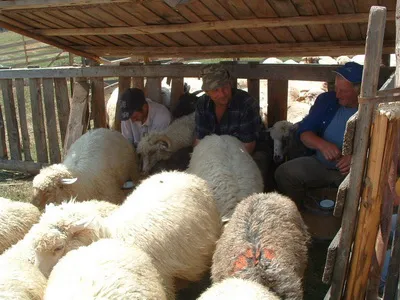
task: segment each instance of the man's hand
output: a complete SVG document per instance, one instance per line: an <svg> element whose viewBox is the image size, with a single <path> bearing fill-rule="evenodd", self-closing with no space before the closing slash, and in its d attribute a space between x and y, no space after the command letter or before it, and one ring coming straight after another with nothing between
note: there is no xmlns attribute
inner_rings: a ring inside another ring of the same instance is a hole
<svg viewBox="0 0 400 300"><path fill-rule="evenodd" d="M318 150L324 155L325 159L329 161L333 161L339 159L341 152L338 147L334 144L323 140L323 141L320 145Z"/></svg>
<svg viewBox="0 0 400 300"><path fill-rule="evenodd" d="M341 173L341 174L345 175L349 173L350 169L351 161L352 156L350 155L345 155L340 158L337 163L336 166Z"/></svg>

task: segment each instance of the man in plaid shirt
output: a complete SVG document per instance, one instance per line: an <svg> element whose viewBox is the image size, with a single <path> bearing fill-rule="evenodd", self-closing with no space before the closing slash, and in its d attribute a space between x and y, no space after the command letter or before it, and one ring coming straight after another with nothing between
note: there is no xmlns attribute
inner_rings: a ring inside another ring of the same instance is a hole
<svg viewBox="0 0 400 300"><path fill-rule="evenodd" d="M203 82L202 89L206 93L197 102L195 117L196 126L195 129L196 139L194 145L197 145L201 139L208 135L214 134L221 135L232 135L239 139L244 145L246 150L251 154L254 150L261 126L261 120L259 112L259 106L254 98L253 98L245 91L232 87L230 74L226 69L219 65L207 65L202 71L201 75Z"/></svg>

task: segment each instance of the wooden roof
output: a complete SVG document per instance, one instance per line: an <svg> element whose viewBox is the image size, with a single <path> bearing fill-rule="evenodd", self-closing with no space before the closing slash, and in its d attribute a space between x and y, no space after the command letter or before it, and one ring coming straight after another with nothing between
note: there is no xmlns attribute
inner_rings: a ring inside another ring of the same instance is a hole
<svg viewBox="0 0 400 300"><path fill-rule="evenodd" d="M394 53L395 39L395 0L366 1L344 0L188 0L23 0L4 1L0 2L0 26L82 56L98 60L99 57L116 56L203 58L208 57L252 57L330 55L334 56L364 53L365 42L369 12L371 5L379 5L387 7L387 20L385 32L383 53Z"/></svg>

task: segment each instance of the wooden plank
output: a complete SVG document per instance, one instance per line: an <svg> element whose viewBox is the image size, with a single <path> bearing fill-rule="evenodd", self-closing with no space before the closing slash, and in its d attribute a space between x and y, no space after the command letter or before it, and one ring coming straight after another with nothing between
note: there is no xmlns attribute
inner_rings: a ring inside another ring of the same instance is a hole
<svg viewBox="0 0 400 300"><path fill-rule="evenodd" d="M268 127L271 127L278 121L287 119L287 109L288 87L288 81L280 80L268 80L268 106L267 111L268 117Z"/></svg>
<svg viewBox="0 0 400 300"><path fill-rule="evenodd" d="M36 150L37 157L37 161L43 163L48 163L48 156L45 127L44 122L44 115L43 110L42 97L41 84L40 79L29 79L29 87L30 91L31 101L32 116L34 116L32 119Z"/></svg>
<svg viewBox="0 0 400 300"><path fill-rule="evenodd" d="M64 145L63 153L65 157L65 155L72 144L81 136L86 132L87 126L87 121L85 117L87 113L88 106L89 86L88 82L83 78L78 78L74 83L74 91L71 104L71 108L68 123Z"/></svg>
<svg viewBox="0 0 400 300"><path fill-rule="evenodd" d="M342 220L342 233L332 280L331 299L337 299L341 298L347 271L347 269L356 221L360 196L366 156L368 147L369 135L374 104L372 103L359 103L358 118L355 135L355 142L351 165L349 188L346 199L344 212ZM365 52L366 54L363 73L363 78L360 95L362 97L371 97L377 94L378 73L382 51L383 32L385 21L386 10L383 8L371 8L368 32L368 37Z"/></svg>
<svg viewBox="0 0 400 300"><path fill-rule="evenodd" d="M259 79L247 79L248 94L249 93L257 102L259 107L260 101L260 83Z"/></svg>
<svg viewBox="0 0 400 300"><path fill-rule="evenodd" d="M138 3L143 2L138 0L78 0L21 0L11 0L7 1L0 1L0 10L13 10L28 9L32 9L52 7L75 6L89 5L98 4L115 3L134 2Z"/></svg>
<svg viewBox="0 0 400 300"><path fill-rule="evenodd" d="M327 252L326 261L322 278L322 282L326 284L328 284L331 282L334 264L335 264L337 250L339 246L339 244L341 233L341 228L337 233L332 241L329 246Z"/></svg>
<svg viewBox="0 0 400 300"><path fill-rule="evenodd" d="M333 56L349 54L347 55L363 53L365 46L365 41L342 41L338 42L319 42L297 43L295 48L293 43L263 44L252 44L251 46L243 44L237 45L205 46L201 46L201 53L198 46L166 47L142 47L120 46L77 46L74 48L91 53L96 53L101 56L123 56L140 57L144 56L151 57L188 57L192 58L211 57L259 57L268 54L268 56L301 56L306 55L308 56L324 54ZM394 41L385 41L384 46L383 53L391 53L394 49Z"/></svg>
<svg viewBox="0 0 400 300"><path fill-rule="evenodd" d="M11 170L27 173L34 175L38 174L41 168L48 166L48 164L42 163L38 163L31 161L8 160L4 160L0 159L0 169Z"/></svg>
<svg viewBox="0 0 400 300"><path fill-rule="evenodd" d="M54 84L52 78L42 78L43 86L43 97L46 117L46 121L47 133L49 148L50 163L54 164L55 163L59 163L61 160L61 155L59 145L56 114L54 100Z"/></svg>
<svg viewBox="0 0 400 300"><path fill-rule="evenodd" d="M358 25L359 24L344 24L344 28L346 32L347 36L349 40L358 40L362 39L362 37L360 29ZM355 13L355 10L354 5L352 1L344 0L335 0L339 14L350 14Z"/></svg>
<svg viewBox="0 0 400 300"><path fill-rule="evenodd" d="M137 88L144 90L144 78L142 77L133 77L132 80L132 84L131 82L132 87Z"/></svg>
<svg viewBox="0 0 400 300"><path fill-rule="evenodd" d="M145 90L145 95L153 101L160 103L162 103L161 92L161 85L162 77L147 77L146 81Z"/></svg>
<svg viewBox="0 0 400 300"><path fill-rule="evenodd" d="M70 112L70 100L68 94L68 88L66 78L55 78L54 81L55 87L55 91L57 110L59 123L59 127L62 145L64 146L64 144L68 123ZM74 81L72 83L74 86Z"/></svg>
<svg viewBox="0 0 400 300"><path fill-rule="evenodd" d="M26 98L25 100L24 85L24 79L20 78L16 79L15 80L15 84L17 100L18 104L19 120L22 138L23 151L24 155L24 160L27 161L32 161L31 153L30 148L30 139L27 122L26 108L25 104Z"/></svg>
<svg viewBox="0 0 400 300"><path fill-rule="evenodd" d="M171 93L170 106L170 110L173 111L177 104L178 104L180 96L183 95L184 91L184 78L182 77L174 77L172 78L171 87Z"/></svg>
<svg viewBox="0 0 400 300"><path fill-rule="evenodd" d="M118 79L118 85L119 91L118 98L120 98L124 91L130 88L131 82L131 78L129 77L120 76ZM121 123L120 118L120 109L119 102L118 100L115 115L115 130L121 131L120 130Z"/></svg>
<svg viewBox="0 0 400 300"><path fill-rule="evenodd" d="M362 193L361 202L358 221L351 261L349 277L347 278L346 295L346 299L364 299L366 293L372 259L375 254L375 246L378 230L380 223L381 209L384 190L388 181L388 175L395 144L398 140L397 136L398 132L394 131L399 129L390 124L387 116L378 113L375 119L372 128L371 144L368 159L367 173L365 180L365 186Z"/></svg>
<svg viewBox="0 0 400 300"><path fill-rule="evenodd" d="M104 95L104 82L103 78L92 78L91 80L92 102L92 112L94 124L94 128L105 128L107 127L106 118L106 111Z"/></svg>
<svg viewBox="0 0 400 300"><path fill-rule="evenodd" d="M11 159L18 160L22 160L21 151L20 138L19 134L18 123L17 119L13 91L12 80L8 79L9 80L1 80L2 96L3 96L5 116L7 128L7 136L9 144L10 153Z"/></svg>
<svg viewBox="0 0 400 300"><path fill-rule="evenodd" d="M42 78L49 77L56 78L79 77L116 77L120 76L127 77L154 77L158 76L163 77L198 77L203 65L145 65L123 66L74 67L57 67L51 68L29 69L24 68L0 70L0 79L19 78ZM226 66L232 76L239 78L260 79L289 80L329 81L334 80L335 76L333 72L338 66L300 64L294 65L281 64L277 65L268 64L239 64L232 66ZM387 77L395 70L393 67L380 67L381 72L380 76Z"/></svg>
<svg viewBox="0 0 400 300"><path fill-rule="evenodd" d="M120 26L110 27L102 26L98 23L92 24L83 28L51 28L35 29L31 31L37 34L45 36L76 36L99 35L123 35L127 34L138 35L143 35L159 33L195 32L202 31L218 30L239 29L260 28L295 27L304 27L306 25L315 26L329 24L329 25L336 24L366 23L368 20L368 13L357 13L349 14L331 15L316 15L279 17L271 18L258 18L243 20L236 20L231 17L231 19L220 21L210 21L181 24L159 25ZM311 41L311 35L309 34L297 40L301 41ZM203 41L203 45L213 41L202 34L200 39L206 39L207 43ZM388 13L388 20L394 20L394 12ZM326 35L326 30L324 29L322 35ZM88 24L92 22L85 20ZM303 28L302 31L307 32ZM308 12L303 11L304 14ZM320 32L317 36L322 34Z"/></svg>
<svg viewBox="0 0 400 300"><path fill-rule="evenodd" d="M0 159L7 159L7 150L5 132L5 125L2 112L1 105L0 103Z"/></svg>

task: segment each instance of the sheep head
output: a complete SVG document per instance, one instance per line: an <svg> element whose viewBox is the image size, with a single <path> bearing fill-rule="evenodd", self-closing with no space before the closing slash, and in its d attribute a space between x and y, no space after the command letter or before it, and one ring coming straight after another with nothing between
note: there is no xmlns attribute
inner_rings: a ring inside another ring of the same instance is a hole
<svg viewBox="0 0 400 300"><path fill-rule="evenodd" d="M74 184L76 184L77 178L72 176L71 174L63 164L56 164L45 168L41 170L39 174L35 176L32 183L33 187L33 195L31 203L36 206L40 209L43 209L47 203L61 203L61 201L68 199L74 195Z"/></svg>
<svg viewBox="0 0 400 300"><path fill-rule="evenodd" d="M102 224L102 218L94 215L92 210L86 208L78 203L71 202L65 203L57 207L52 204L46 206L46 211L42 216L39 223L34 225L32 229L33 240L32 245L35 252L35 264L44 275L48 277L52 269L63 256L70 251L78 248L82 246L86 246L103 237L108 237L108 232Z"/></svg>
<svg viewBox="0 0 400 300"><path fill-rule="evenodd" d="M274 162L278 164L283 162L285 154L285 140L287 140L294 125L293 123L283 120L284 121L279 121L274 124L268 131L269 132L271 137L274 141L274 157L273 155Z"/></svg>
<svg viewBox="0 0 400 300"><path fill-rule="evenodd" d="M142 173L148 174L155 164L160 161L169 159L173 153L172 148L172 143L170 139L165 135L157 133L151 133L143 138L138 145L137 152L140 159L142 168L141 169Z"/></svg>

